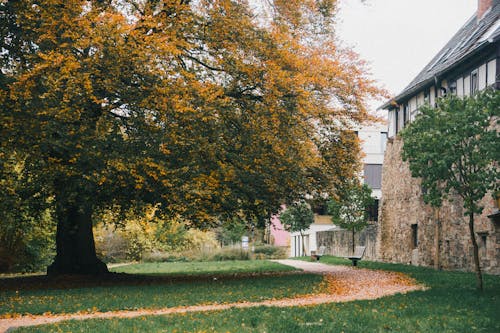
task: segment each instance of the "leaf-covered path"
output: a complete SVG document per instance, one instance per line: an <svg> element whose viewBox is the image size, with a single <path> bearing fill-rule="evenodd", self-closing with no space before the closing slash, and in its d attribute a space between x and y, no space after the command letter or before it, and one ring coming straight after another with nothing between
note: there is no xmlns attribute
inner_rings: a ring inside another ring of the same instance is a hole
<svg viewBox="0 0 500 333"><path fill-rule="evenodd" d="M245 308L261 306L278 307L305 306L336 302L344 302L348 301L374 299L390 295L424 289L406 276L400 273L363 269L344 266L335 266L318 263L293 260L276 260L280 263L298 268L310 273L324 274L327 284L325 293L316 295L258 302L243 302L220 304L199 305L157 309L150 309L68 314L44 315L29 315L12 318L0 319L0 333L6 332L11 328L53 323L73 319L80 320L94 318L109 318L118 317L127 318L152 315L161 315L220 310L224 310L232 308Z"/></svg>

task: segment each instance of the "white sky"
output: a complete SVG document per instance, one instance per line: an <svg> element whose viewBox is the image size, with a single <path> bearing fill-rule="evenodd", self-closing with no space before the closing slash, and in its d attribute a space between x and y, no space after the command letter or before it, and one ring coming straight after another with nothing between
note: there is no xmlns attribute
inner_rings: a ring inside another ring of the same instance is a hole
<svg viewBox="0 0 500 333"><path fill-rule="evenodd" d="M466 22L475 12L477 8L477 0L366 0L364 4L359 0L340 0L341 7L338 16L339 21L337 29L338 37L360 54L362 59L367 60L370 64L372 76L393 95L400 93L406 86L423 68L445 44ZM382 104L379 100L372 105L374 109Z"/></svg>

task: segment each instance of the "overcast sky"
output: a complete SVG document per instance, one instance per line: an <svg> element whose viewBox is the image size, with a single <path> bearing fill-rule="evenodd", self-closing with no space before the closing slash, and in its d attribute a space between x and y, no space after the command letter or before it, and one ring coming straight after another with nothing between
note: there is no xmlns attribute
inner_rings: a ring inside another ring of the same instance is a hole
<svg viewBox="0 0 500 333"><path fill-rule="evenodd" d="M371 64L371 71L375 79L393 95L398 94L420 71L458 30L475 12L477 8L477 0L366 0L364 4L359 0L340 0L341 6L338 17L339 21L337 32L341 39L349 45ZM383 103L375 102L373 107L378 107Z"/></svg>

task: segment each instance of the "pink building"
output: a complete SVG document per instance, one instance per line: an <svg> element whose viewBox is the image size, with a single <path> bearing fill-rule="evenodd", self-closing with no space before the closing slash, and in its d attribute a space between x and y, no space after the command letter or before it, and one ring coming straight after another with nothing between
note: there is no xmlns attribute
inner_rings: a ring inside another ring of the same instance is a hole
<svg viewBox="0 0 500 333"><path fill-rule="evenodd" d="M279 219L279 216L275 215L273 215L271 219L270 234L271 232L271 243L276 246L289 246L290 244L290 232L286 231L284 227L281 223Z"/></svg>

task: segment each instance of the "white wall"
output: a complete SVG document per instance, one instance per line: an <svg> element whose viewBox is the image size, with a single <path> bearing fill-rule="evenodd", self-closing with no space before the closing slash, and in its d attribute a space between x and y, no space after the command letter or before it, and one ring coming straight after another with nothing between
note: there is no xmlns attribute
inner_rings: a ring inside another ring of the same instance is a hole
<svg viewBox="0 0 500 333"><path fill-rule="evenodd" d="M311 251L318 251L317 240L316 236L317 232L338 229L338 227L332 224L328 225L322 224L312 224L309 229L301 233L305 236L306 250L305 256L309 256L311 253ZM290 251L290 256L293 257L300 256L302 253L302 239L299 232L291 232ZM298 253L296 253L298 249Z"/></svg>
<svg viewBox="0 0 500 333"><path fill-rule="evenodd" d="M365 155L363 158L363 164L383 164L387 135L383 133L388 133L388 126L385 122L380 124L375 124L368 126L361 127L358 131L358 136L361 142L361 146L362 150ZM377 199L381 199L381 189L373 189L372 196Z"/></svg>
<svg viewBox="0 0 500 333"><path fill-rule="evenodd" d="M385 139L386 139L382 133L388 133L388 127L386 123L382 124L376 124L362 127L358 129L358 136L361 142L361 146L362 150L365 155L363 159L363 164L382 164L384 156L385 148Z"/></svg>

